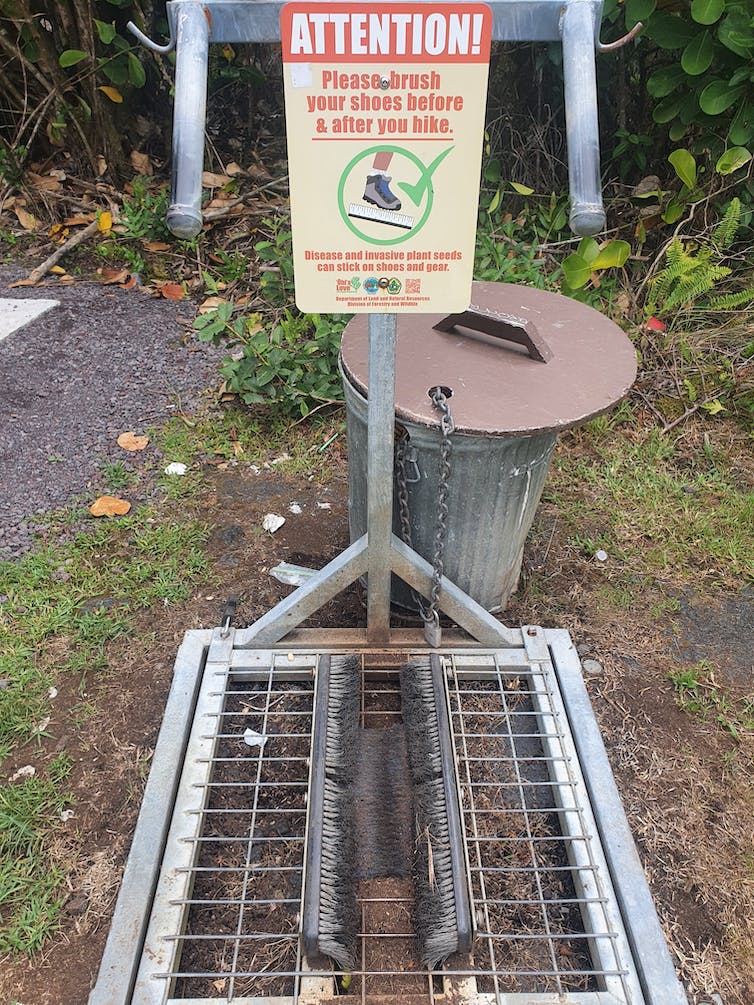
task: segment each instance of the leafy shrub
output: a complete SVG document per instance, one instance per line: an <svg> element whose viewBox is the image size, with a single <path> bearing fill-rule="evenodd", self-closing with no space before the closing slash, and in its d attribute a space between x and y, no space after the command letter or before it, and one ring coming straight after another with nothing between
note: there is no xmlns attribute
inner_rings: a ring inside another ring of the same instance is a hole
<svg viewBox="0 0 754 1005"><path fill-rule="evenodd" d="M221 370L228 390L234 393L246 404L272 406L276 412L290 418L304 417L317 408L343 400L337 361L341 334L348 317L342 315L324 316L316 314L302 314L294 308L286 308L265 325L260 314L233 316L233 304L227 303L196 319L194 326L201 341L226 342L232 354L222 362Z"/></svg>
<svg viewBox="0 0 754 1005"><path fill-rule="evenodd" d="M656 124L668 124L670 139L675 142L690 132L699 131L716 136L727 135L727 146L744 146L754 139L754 75L751 68L754 55L754 6L751 0L694 0L680 10L658 9L657 0L625 0L626 27L631 27L638 21L645 23L644 34L655 46L655 65L647 79L647 91L657 101L652 116Z"/></svg>

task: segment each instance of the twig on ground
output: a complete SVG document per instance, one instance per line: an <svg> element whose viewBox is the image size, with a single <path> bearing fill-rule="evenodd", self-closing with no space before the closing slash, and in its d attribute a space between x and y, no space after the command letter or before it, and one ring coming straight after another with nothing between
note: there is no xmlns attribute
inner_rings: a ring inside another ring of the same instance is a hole
<svg viewBox="0 0 754 1005"><path fill-rule="evenodd" d="M22 285L30 285L37 282L68 252L82 243L97 232L99 228L98 220L94 220L84 228L72 235L56 249L53 254L31 272L27 279L22 281Z"/></svg>

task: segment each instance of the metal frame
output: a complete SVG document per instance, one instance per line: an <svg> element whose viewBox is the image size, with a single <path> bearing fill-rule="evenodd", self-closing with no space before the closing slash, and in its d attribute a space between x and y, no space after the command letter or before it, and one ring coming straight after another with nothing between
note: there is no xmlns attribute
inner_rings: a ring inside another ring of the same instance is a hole
<svg viewBox="0 0 754 1005"><path fill-rule="evenodd" d="M511 716L528 716L543 753L534 758L546 765L554 801L544 808L558 815L563 845L590 943L597 986L582 992L512 992L501 985L491 991L477 990L477 979L495 980L507 972L497 964L483 971L444 970L433 976L443 982L443 993L427 991L427 1001L447 996L489 1005L688 1005L669 956L581 677L580 664L567 632L524 628L524 648L443 648L462 790L466 789L464 804L471 869L490 870L479 858L486 846L474 827L480 808L472 803L476 754L463 746L474 741L469 735L486 699L475 694L477 686L498 697L500 723L489 735L502 736L509 752L485 760L511 761L514 773L507 785L513 796L532 783L516 772L532 758L525 746L528 728L510 728ZM217 632L188 632L176 663L176 677L104 956L102 968L88 1005L169 1005L166 982L149 978L154 971L174 972L176 940L166 941L161 936L182 931L211 770L222 730L211 725L222 721L224 694L228 680L271 681L271 666L276 680L311 681L318 650L292 651L280 646L261 651L239 648L236 632L224 638ZM290 1005L327 999L332 991L332 971L310 970L299 955L293 973L298 991L296 997L233 997L235 1005ZM528 836L518 838L534 857L538 838L532 819L545 810L534 802L529 812L522 802ZM180 763L184 765L167 843L163 839L173 802L170 795ZM507 707L516 696L518 675L528 711L515 713ZM538 937L551 951L559 936L546 930ZM251 778L244 813L256 812ZM164 850L164 865L155 896L151 891ZM378 648L364 654L365 664L387 652ZM488 928L482 928L481 940L495 941ZM185 751L176 738L185 736Z"/></svg>

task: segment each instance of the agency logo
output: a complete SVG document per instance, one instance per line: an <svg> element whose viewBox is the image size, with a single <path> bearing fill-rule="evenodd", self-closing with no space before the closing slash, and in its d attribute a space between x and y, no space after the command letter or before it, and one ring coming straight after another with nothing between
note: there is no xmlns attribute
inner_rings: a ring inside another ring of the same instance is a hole
<svg viewBox="0 0 754 1005"><path fill-rule="evenodd" d="M379 289L379 280L375 277L369 277L363 281L363 288L365 293L372 295L377 293Z"/></svg>
<svg viewBox="0 0 754 1005"><path fill-rule="evenodd" d="M395 295L399 294L402 288L402 284L400 280L394 277L390 279L387 285L387 290L390 295Z"/></svg>

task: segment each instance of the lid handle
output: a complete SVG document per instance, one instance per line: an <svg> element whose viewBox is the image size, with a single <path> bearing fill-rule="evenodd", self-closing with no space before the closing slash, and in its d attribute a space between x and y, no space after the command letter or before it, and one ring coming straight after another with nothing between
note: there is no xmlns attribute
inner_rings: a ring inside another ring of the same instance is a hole
<svg viewBox="0 0 754 1005"><path fill-rule="evenodd" d="M472 304L468 309L460 313L450 314L433 326L434 330L447 332L459 327L472 329L502 340L513 342L526 348L531 359L545 363L554 357L550 347L539 333L531 320L521 318L505 313L478 307Z"/></svg>

